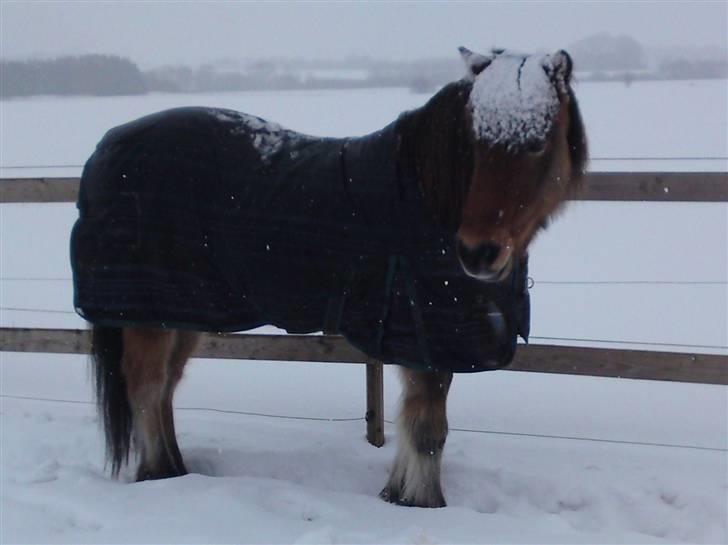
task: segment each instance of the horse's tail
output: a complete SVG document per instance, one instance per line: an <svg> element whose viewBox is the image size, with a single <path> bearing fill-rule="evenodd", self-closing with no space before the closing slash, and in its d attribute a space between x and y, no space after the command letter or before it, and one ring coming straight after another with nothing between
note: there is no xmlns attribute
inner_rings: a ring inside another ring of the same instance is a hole
<svg viewBox="0 0 728 545"><path fill-rule="evenodd" d="M91 353L93 364L98 410L104 426L106 445L106 457L111 463L112 476L117 476L122 465L128 460L132 431L132 414L127 392L126 381L122 373L121 363L123 350L122 328L94 326L92 332L92 340Z"/></svg>

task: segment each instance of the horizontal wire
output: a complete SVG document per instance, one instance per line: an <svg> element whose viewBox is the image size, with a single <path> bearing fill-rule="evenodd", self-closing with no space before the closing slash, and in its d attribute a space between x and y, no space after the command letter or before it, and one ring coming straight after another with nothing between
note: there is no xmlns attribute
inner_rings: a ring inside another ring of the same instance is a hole
<svg viewBox="0 0 728 545"><path fill-rule="evenodd" d="M91 401L73 400L39 397L8 394L0 394L0 398L36 401L51 402L67 404L88 405L95 405L95 403Z"/></svg>
<svg viewBox="0 0 728 545"><path fill-rule="evenodd" d="M728 452L728 449L690 445L606 439L600 438L583 437L500 431L450 427L450 431L481 434L520 437L604 443L640 446L687 449L718 452ZM209 412L300 421L335 422L345 422L366 421L364 417L350 418L331 418L273 414L202 407L173 407L179 411L190 411ZM84 405L96 405L93 401L68 400L6 394L0 394L0 398ZM384 423L395 424L392 420L384 419Z"/></svg>
<svg viewBox="0 0 728 545"><path fill-rule="evenodd" d="M540 438L592 442L618 444L641 446L662 447L688 449L719 452L728 452L728 449L690 445L681 445L677 444L648 442L621 440L570 436L563 436L540 434L486 430L482 430L463 428L454 428L450 427L449 431L456 431L472 433L524 437Z"/></svg>
<svg viewBox="0 0 728 545"><path fill-rule="evenodd" d="M236 414L250 416L283 419L331 422L342 422L365 421L365 417L340 418L314 417L273 414L256 412L229 410L216 408L196 407L174 407L175 410L184 411L199 411L212 412L226 414ZM0 398L61 403L65 404L88 405L97 405L91 401L72 400L26 396L7 394L0 394Z"/></svg>
<svg viewBox="0 0 728 545"><path fill-rule="evenodd" d="M630 345L641 345L667 347L696 348L711 349L728 349L728 345L710 345L688 344L642 341L616 340L611 340L584 338L551 337L549 336L529 336L529 339L547 340L556 341L582 342L611 344Z"/></svg>
<svg viewBox="0 0 728 545"><path fill-rule="evenodd" d="M631 157L627 156L607 157L598 157L590 157L590 160L609 161L688 161L692 160L699 161L727 161L728 157L698 156L658 157ZM52 164L50 165L0 165L0 169L34 169L57 168L83 168L84 164Z"/></svg>
<svg viewBox="0 0 728 545"><path fill-rule="evenodd" d="M728 281L708 280L688 281L658 280L613 280L593 281L571 280L534 280L534 285L542 284L547 285L728 285ZM15 282L24 282L61 281L70 282L74 279L67 277L0 277L0 281Z"/></svg>
<svg viewBox="0 0 728 545"><path fill-rule="evenodd" d="M238 414L250 416L273 418L279 419L298 420L334 422L342 422L365 421L365 417L339 418L313 417L296 416L243 411L227 410L214 408L196 407L175 407L175 410L188 411L200 411L230 414Z"/></svg>
<svg viewBox="0 0 728 545"><path fill-rule="evenodd" d="M642 280L588 281L582 281L578 280L572 281L544 280L534 280L534 285L542 284L551 285L728 285L728 281L672 281L668 280L664 281Z"/></svg>
<svg viewBox="0 0 728 545"><path fill-rule="evenodd" d="M621 160L630 161L667 161L690 160L722 161L728 160L728 157L687 156L680 156L676 157L590 157L590 160L613 161Z"/></svg>
<svg viewBox="0 0 728 545"><path fill-rule="evenodd" d="M64 165L0 165L0 169L33 169L56 168L83 168L84 165L75 165L68 164Z"/></svg>
<svg viewBox="0 0 728 545"><path fill-rule="evenodd" d="M36 313L43 313L66 314L78 314L74 311L55 309L34 309L14 307L0 307L0 310L5 311L19 312Z"/></svg>
<svg viewBox="0 0 728 545"><path fill-rule="evenodd" d="M69 282L72 281L72 278L60 277L7 277L0 277L0 281L16 282L25 281L31 282L44 281L65 281Z"/></svg>

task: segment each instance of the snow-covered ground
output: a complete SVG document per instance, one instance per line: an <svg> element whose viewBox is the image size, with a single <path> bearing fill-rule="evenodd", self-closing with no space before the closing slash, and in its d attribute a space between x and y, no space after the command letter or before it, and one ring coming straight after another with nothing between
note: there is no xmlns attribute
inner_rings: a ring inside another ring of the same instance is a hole
<svg viewBox="0 0 728 545"><path fill-rule="evenodd" d="M388 423L386 447L376 450L364 441L364 371L361 366L194 360L176 398L179 442L193 474L179 479L135 484L111 481L103 470L103 451L84 357L0 353L0 543L229 543L627 543L728 542L728 391L726 387L505 372L456 377L449 402L451 433L445 453L443 484L449 507L436 511L395 507L376 499L394 454L394 427ZM533 336L613 340L662 343L719 347L728 345L728 206L721 204L577 203L537 241L532 253ZM182 95L112 98L42 98L0 102L0 165L81 165L106 128L160 108L194 104L227 107L254 113L299 130L322 135L362 134L391 122L399 111L421 104L427 97L393 89L379 90ZM725 157L728 153L728 88L725 81L667 83L581 84L577 88L595 157ZM82 327L72 312L66 240L76 212L72 205L2 205L0 211L0 326ZM592 161L593 170L727 170L726 160ZM0 170L0 176L77 175L79 167ZM395 419L398 386L393 368L385 371L386 418ZM555 284L551 281L647 280L678 283L635 285ZM691 347L682 349L727 354L727 349ZM264 415L307 417L320 420L282 419ZM59 312L29 312L9 309L51 309Z"/></svg>
<svg viewBox="0 0 728 545"><path fill-rule="evenodd" d="M364 372L360 366L275 363L243 363L202 360L193 362L176 400L179 442L193 474L173 480L135 484L111 481L103 471L101 443L83 360L72 356L9 356L2 363L3 394L89 402L80 404L2 398L2 542L93 543L159 542L178 543L628 543L726 542L726 451L686 448L726 449L725 387L500 372L455 378L449 411L452 428L497 432L452 431L446 448L443 481L449 507L436 511L392 506L376 499L394 455L393 425L386 426L387 444L379 450L364 442L364 421L303 421L217 412L213 409L321 418L358 418L364 414ZM387 419L394 418L397 389L393 373L386 374ZM543 435L603 439L607 442L547 438ZM649 446L610 442L633 441L681 446Z"/></svg>

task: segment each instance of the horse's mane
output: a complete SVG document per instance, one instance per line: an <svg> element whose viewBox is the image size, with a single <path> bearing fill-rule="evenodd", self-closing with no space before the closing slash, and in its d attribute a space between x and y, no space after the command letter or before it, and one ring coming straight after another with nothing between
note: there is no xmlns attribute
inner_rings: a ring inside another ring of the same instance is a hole
<svg viewBox="0 0 728 545"><path fill-rule="evenodd" d="M400 136L399 163L403 172L416 178L427 201L438 220L445 226L456 229L467 193L473 167L473 139L470 118L467 107L472 83L466 80L460 80L447 85L437 93L421 108L403 113L398 120L397 129Z"/></svg>
<svg viewBox="0 0 728 545"><path fill-rule="evenodd" d="M403 172L416 178L435 217L446 227L456 230L460 222L460 216L470 183L473 167L473 147L475 143L472 133L471 115L467 106L473 82L463 79L444 86L421 108L402 113L397 122L397 130L400 136L399 165ZM584 127L576 98L569 87L569 112L570 124L567 135L571 164L571 197L581 189L588 160L588 151Z"/></svg>
<svg viewBox="0 0 728 545"><path fill-rule="evenodd" d="M571 164L571 178L575 186L574 192L578 191L582 188L588 162L588 148L585 130L577 100L571 88L568 89L569 101L569 114L570 124L567 135Z"/></svg>

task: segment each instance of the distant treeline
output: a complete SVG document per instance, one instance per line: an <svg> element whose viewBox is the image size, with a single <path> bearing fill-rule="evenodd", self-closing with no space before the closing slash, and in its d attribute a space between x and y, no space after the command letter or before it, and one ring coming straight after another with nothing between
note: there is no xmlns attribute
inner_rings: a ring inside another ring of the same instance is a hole
<svg viewBox="0 0 728 545"><path fill-rule="evenodd" d="M142 94L149 90L146 77L132 61L121 57L106 55L84 55L57 58L52 60L0 61L0 96L4 97L25 96L47 94L62 95L119 95Z"/></svg>
<svg viewBox="0 0 728 545"><path fill-rule="evenodd" d="M181 66L162 67L143 72L132 60L110 55L84 55L45 60L12 61L0 59L0 98L40 95L131 95L152 92L182 92L187 93L262 90L337 89L384 87L407 87L416 92L430 92L442 85L461 76L463 69L458 59L432 59L407 62L378 61L362 57L341 61L301 61L286 59L250 62L232 61L209 64L196 68ZM614 55L611 63L607 54L595 47L587 48L575 44L575 62L581 81L623 81L628 84L638 80L728 78L728 61L668 60L652 71L645 69L644 54L631 43L611 40L607 44ZM590 42L582 45L596 46Z"/></svg>
<svg viewBox="0 0 728 545"><path fill-rule="evenodd" d="M462 75L461 63L436 59L408 62L389 62L364 59L315 63L281 59L241 63L221 63L217 66L208 63L198 68L184 66L170 66L154 69L146 73L148 89L156 91L179 92L216 92L250 90L280 90L341 89L387 87L409 87L415 90L431 90Z"/></svg>
<svg viewBox="0 0 728 545"><path fill-rule="evenodd" d="M143 71L131 60L117 56L92 54L80 56L67 56L54 59L20 61L0 60L0 97L5 98L39 95L134 95L152 92L217 92L249 90L333 89L406 86L418 91L427 91L458 77L461 69L459 63L437 60L402 63L373 61L368 59L358 59L353 69L360 72L361 77L352 77L338 73L353 70L345 61L323 62L319 71L312 63L305 64L305 70L298 69L292 60L258 61L244 65L217 67L208 63L197 68L186 66L170 66Z"/></svg>

